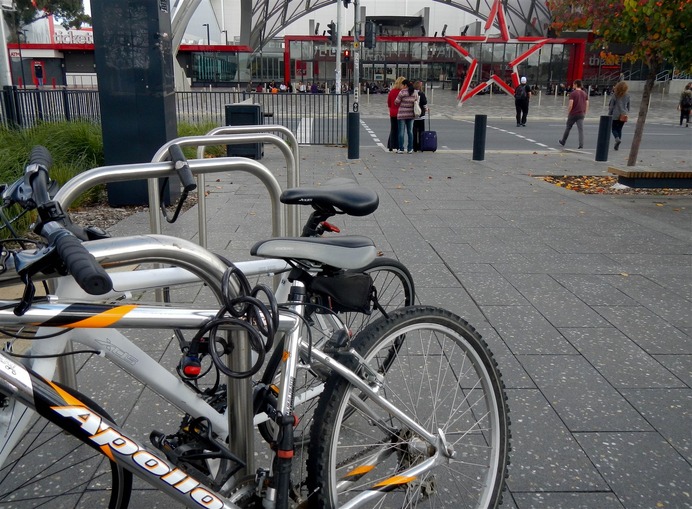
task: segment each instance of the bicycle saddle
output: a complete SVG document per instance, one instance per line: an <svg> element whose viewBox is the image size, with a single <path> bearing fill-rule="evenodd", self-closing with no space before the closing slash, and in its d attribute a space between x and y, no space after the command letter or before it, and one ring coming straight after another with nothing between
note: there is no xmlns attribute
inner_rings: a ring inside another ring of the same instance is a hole
<svg viewBox="0 0 692 509"><path fill-rule="evenodd" d="M328 181L323 186L303 186L285 190L280 197L280 201L285 204L296 204L311 205L316 209L333 209L354 216L365 216L375 211L379 203L379 197L373 190L360 186L353 180L346 178L335 178Z"/></svg>
<svg viewBox="0 0 692 509"><path fill-rule="evenodd" d="M279 237L257 242L251 249L251 255L269 258L277 258L287 260L307 260L324 264L337 268L348 269L356 269L364 267L376 258L378 251L370 238L362 236L339 236L326 238L311 238Z"/></svg>

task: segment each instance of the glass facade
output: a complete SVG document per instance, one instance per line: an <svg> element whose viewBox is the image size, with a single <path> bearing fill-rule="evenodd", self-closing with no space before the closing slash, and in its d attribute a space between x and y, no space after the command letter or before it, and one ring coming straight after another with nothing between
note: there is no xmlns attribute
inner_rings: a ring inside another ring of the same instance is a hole
<svg viewBox="0 0 692 509"><path fill-rule="evenodd" d="M257 84L289 82L318 83L323 89L335 83L336 49L322 37L288 37L272 41L257 53L227 52L192 52L190 65L193 85L244 86L250 82ZM387 37L378 40L375 48L368 49L360 45L360 82L381 87L387 86L399 76L427 81L440 81L454 88L460 87L469 68L469 62L445 41L406 37ZM518 65L518 75L527 77L529 83L547 92L576 78L569 75L580 67L569 64L575 57L578 44L557 42L545 44ZM472 86L486 81L495 74L511 86L512 69L508 63L535 47L531 42L511 43L497 40L488 42L457 41L478 63L472 80ZM640 63L602 61L598 55L589 53L582 68L585 84L613 84L623 73L627 79L646 79L647 69ZM342 52L349 49L351 56L347 62L342 56L342 82L352 85L354 58L352 41L343 39Z"/></svg>
<svg viewBox="0 0 692 509"><path fill-rule="evenodd" d="M451 81L454 87L463 79L469 66L467 60L445 41L428 42L415 40L378 41L375 49L361 48L361 81L381 85L391 83L398 76L429 81ZM335 49L326 42L309 40L290 40L290 81L304 81L333 82L336 58ZM473 83L485 82L493 73L510 84L512 69L508 63L531 48L533 44L525 43L486 42L482 43L465 43L461 45L479 62L472 79ZM551 85L567 81L568 64L572 45L556 44L546 44L518 66L519 74L527 77L530 84L546 89ZM348 62L342 62L342 81L348 81L353 71L353 58ZM344 42L341 48L353 51L351 42ZM262 79L283 79L282 75L273 74Z"/></svg>

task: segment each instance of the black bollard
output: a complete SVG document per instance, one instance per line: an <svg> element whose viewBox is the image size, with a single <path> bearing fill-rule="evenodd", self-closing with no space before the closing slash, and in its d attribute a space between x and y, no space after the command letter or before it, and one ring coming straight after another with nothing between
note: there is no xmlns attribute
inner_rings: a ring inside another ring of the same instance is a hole
<svg viewBox="0 0 692 509"><path fill-rule="evenodd" d="M487 115L475 115L474 131L473 152L473 161L480 161L484 160L484 156L486 137Z"/></svg>
<svg viewBox="0 0 692 509"><path fill-rule="evenodd" d="M359 112L349 112L348 115L347 140L348 150L348 159L359 159L359 135L360 131L359 116Z"/></svg>
<svg viewBox="0 0 692 509"><path fill-rule="evenodd" d="M608 159L609 144L612 122L612 117L609 115L602 115L600 118L595 161L607 161Z"/></svg>

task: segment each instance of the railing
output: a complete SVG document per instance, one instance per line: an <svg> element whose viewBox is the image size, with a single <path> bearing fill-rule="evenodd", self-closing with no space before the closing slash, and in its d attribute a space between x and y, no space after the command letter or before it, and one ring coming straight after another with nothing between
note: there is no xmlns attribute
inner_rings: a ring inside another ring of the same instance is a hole
<svg viewBox="0 0 692 509"><path fill-rule="evenodd" d="M259 104L265 118L265 123L283 125L295 133L299 144L346 145L347 114L350 109L351 96L347 94L280 93L276 94L200 90L188 92L176 92L176 109L178 121L196 124L226 125L225 106L244 101ZM49 122L78 120L101 121L98 92L94 90L44 89L18 89L14 87L6 87L1 91L0 112L0 124L12 127L29 128L41 122Z"/></svg>
<svg viewBox="0 0 692 509"><path fill-rule="evenodd" d="M655 80L656 82L661 81L666 82L670 80L671 72L672 71L666 70L660 72L656 75Z"/></svg>

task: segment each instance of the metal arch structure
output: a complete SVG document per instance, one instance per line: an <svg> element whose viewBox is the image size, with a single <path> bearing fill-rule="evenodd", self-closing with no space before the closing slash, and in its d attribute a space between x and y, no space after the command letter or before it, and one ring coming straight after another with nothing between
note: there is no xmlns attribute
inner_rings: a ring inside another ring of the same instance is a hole
<svg viewBox="0 0 692 509"><path fill-rule="evenodd" d="M253 0L252 17L252 26L249 42L250 46L257 49L276 36L288 25L309 13L342 0ZM509 32L512 37L527 36L545 36L551 19L545 0L502 0ZM486 21L491 13L494 0L433 0L439 3L453 7L469 13Z"/></svg>
<svg viewBox="0 0 692 509"><path fill-rule="evenodd" d="M240 0L241 27L240 42L258 50L284 30L287 26L308 14L342 0ZM551 17L545 0L502 0L509 32L512 37L531 36L546 36ZM175 47L179 45L188 22L202 0L174 0L173 30ZM485 20L490 16L495 0L435 0L433 1L459 9ZM218 15L219 5L229 0L211 0L212 7Z"/></svg>

